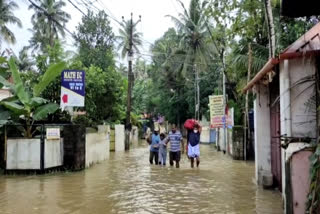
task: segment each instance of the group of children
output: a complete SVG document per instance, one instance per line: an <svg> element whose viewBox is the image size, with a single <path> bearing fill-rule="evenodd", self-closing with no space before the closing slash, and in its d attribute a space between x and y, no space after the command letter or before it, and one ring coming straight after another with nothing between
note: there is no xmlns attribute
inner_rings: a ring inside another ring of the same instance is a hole
<svg viewBox="0 0 320 214"><path fill-rule="evenodd" d="M175 161L177 169L179 168L179 164L181 156L181 146L183 138L181 133L177 130L175 125L173 125L171 130L167 136L163 133L159 134L159 129L156 128L153 133L151 138L146 138L150 146L150 154L149 161L152 165L154 160L156 165L166 165L167 151L167 146L170 141L170 145L169 158L170 166L173 166ZM196 158L197 168L200 163L200 148L199 150L200 137L199 126L195 125L193 130L188 131L187 140L187 155L191 162L191 167L194 168L194 161Z"/></svg>

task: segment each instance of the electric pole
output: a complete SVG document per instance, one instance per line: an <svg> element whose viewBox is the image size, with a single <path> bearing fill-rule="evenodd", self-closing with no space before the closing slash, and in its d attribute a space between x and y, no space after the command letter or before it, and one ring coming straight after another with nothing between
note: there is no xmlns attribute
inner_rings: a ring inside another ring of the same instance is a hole
<svg viewBox="0 0 320 214"><path fill-rule="evenodd" d="M244 128L244 160L247 160L247 142L251 142L250 137L251 139L250 132L250 123L248 109L249 107L248 102L249 90L247 90L245 100L245 109ZM251 75L252 57L252 52L251 43L249 43L248 46L248 69L247 80L247 84L249 83Z"/></svg>
<svg viewBox="0 0 320 214"><path fill-rule="evenodd" d="M194 64L193 67L193 71L195 75L195 85L194 83L195 89L195 118L196 120L200 120L200 91L199 82L200 78L199 80L199 75L198 70L196 64Z"/></svg>
<svg viewBox="0 0 320 214"><path fill-rule="evenodd" d="M132 70L133 50L133 29L141 20L141 16L139 16L139 20L135 23L133 23L133 15L131 12L131 17L129 25L129 46L127 52L128 50L128 80L127 99L127 109L126 113L125 140L125 150L129 150L130 140L130 134L132 126L131 121L132 96L133 80L134 78ZM122 17L124 24L125 22L124 17Z"/></svg>
<svg viewBox="0 0 320 214"><path fill-rule="evenodd" d="M227 129L226 131L227 123L226 106L227 106L226 87L226 81L225 68L224 66L223 79L223 102L224 116L223 138L223 142L224 146L223 150L224 154L226 153L227 149ZM224 56L224 51L222 57L223 65L225 65Z"/></svg>

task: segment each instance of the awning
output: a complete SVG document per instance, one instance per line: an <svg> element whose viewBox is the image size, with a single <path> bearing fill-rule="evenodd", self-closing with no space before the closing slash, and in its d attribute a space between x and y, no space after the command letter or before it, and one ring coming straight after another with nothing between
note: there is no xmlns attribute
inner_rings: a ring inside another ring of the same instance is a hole
<svg viewBox="0 0 320 214"><path fill-rule="evenodd" d="M270 71L272 70L274 66L278 64L281 60L312 56L316 55L320 55L320 22L319 22L297 40L284 50L279 56L279 58L273 58L268 61L264 66L256 75L246 86L242 91L245 92L250 89L259 81Z"/></svg>
<svg viewBox="0 0 320 214"><path fill-rule="evenodd" d="M271 58L264 66L255 76L246 86L243 90L242 90L244 94L247 90L249 90L259 81L270 71L274 68L273 67L279 63L279 60L275 58Z"/></svg>
<svg viewBox="0 0 320 214"><path fill-rule="evenodd" d="M316 50L320 50L320 22L319 22L303 35L288 47L280 54L280 59L283 58L289 58L285 56L291 56L296 54L299 55L299 54L303 55L304 53L318 51Z"/></svg>

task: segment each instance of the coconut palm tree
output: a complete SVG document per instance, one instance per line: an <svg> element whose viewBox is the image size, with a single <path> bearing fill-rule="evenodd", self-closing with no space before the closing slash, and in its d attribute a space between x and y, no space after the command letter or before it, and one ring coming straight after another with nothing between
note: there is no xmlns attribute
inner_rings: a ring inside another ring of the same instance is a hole
<svg viewBox="0 0 320 214"><path fill-rule="evenodd" d="M35 13L33 14L31 19L33 26L34 30L37 34L34 38L39 38L38 33L49 41L49 45L53 47L55 39L59 39L59 36L65 37L65 31L64 27L69 20L71 18L69 14L62 10L66 3L61 0L37 0L36 2L39 8L32 4L29 7L29 9L34 9ZM41 48L46 47L46 44L43 44L43 40L40 38Z"/></svg>
<svg viewBox="0 0 320 214"><path fill-rule="evenodd" d="M119 51L121 48L121 57L124 58L128 56L130 48L130 40L131 28L132 30L132 46L133 52L138 53L139 53L139 49L142 44L142 39L141 41L142 33L140 32L138 32L136 27L139 21L138 21L134 23L130 21L132 20L126 20L128 21L124 21L121 23L121 27L119 30L119 35L116 37L120 42L118 46Z"/></svg>
<svg viewBox="0 0 320 214"><path fill-rule="evenodd" d="M209 60L212 60L212 54L214 51L214 46L209 43L208 42L207 21L207 17L205 13L207 4L206 1L196 0L191 0L188 10L186 8L184 4L179 0L178 0L184 12L178 14L178 17L168 15L176 25L177 31L180 36L180 49L185 51L184 64L184 72L192 70L192 73L196 82L195 87L196 92L195 95L195 106L198 106L198 111L196 110L195 114L196 118L200 118L199 111L200 100L199 77L199 70L206 70ZM193 66L190 69L190 64Z"/></svg>
<svg viewBox="0 0 320 214"><path fill-rule="evenodd" d="M206 56L211 56L210 52L211 53L213 46L207 43L209 35L207 31L207 17L205 13L206 9L206 2L203 3L199 0L191 0L188 10L182 2L178 0L181 5L183 12L178 14L178 17L168 15L176 25L177 31L180 36L180 48L186 52L185 62L190 64L191 61L193 64L197 64L197 66L204 65L208 65L210 59Z"/></svg>
<svg viewBox="0 0 320 214"><path fill-rule="evenodd" d="M6 42L14 44L16 41L16 39L12 31L8 28L7 24L15 24L21 28L22 26L20 19L15 16L14 17L13 10L14 10L18 8L18 6L15 2L8 0L0 0L0 46L2 41L6 41Z"/></svg>
<svg viewBox="0 0 320 214"><path fill-rule="evenodd" d="M24 47L23 47L19 53L19 54L17 58L17 63L20 71L26 72L28 71L32 71L32 67L34 64L34 63L30 58L28 54L28 47L26 46Z"/></svg>
<svg viewBox="0 0 320 214"><path fill-rule="evenodd" d="M121 27L119 30L119 36L115 37L120 41L118 48L120 50L121 48L121 56L122 58L129 57L128 64L128 86L127 99L126 122L126 130L127 130L131 129L129 127L131 115L132 97L132 91L134 78L132 70L132 57L134 52L139 53L139 48L142 44L142 40L141 39L142 35L139 31L138 33L136 27L140 20L133 22L132 17L132 13L131 15L131 19L126 21L123 20L122 24L121 22ZM129 145L130 137L128 130L126 133L125 148L127 150L129 149Z"/></svg>

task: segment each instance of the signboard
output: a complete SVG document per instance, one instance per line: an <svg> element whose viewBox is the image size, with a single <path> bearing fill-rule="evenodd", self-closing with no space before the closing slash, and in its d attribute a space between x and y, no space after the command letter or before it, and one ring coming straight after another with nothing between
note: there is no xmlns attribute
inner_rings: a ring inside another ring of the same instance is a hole
<svg viewBox="0 0 320 214"><path fill-rule="evenodd" d="M234 125L234 108L229 108L231 109L228 109L227 119L226 123L227 121L227 126L228 128L232 128Z"/></svg>
<svg viewBox="0 0 320 214"><path fill-rule="evenodd" d="M47 128L46 131L46 136L47 140L53 140L60 139L60 128Z"/></svg>
<svg viewBox="0 0 320 214"><path fill-rule="evenodd" d="M210 112L212 116L224 115L224 111L223 104L224 103L223 96L221 95L217 95L219 96L209 96L209 100Z"/></svg>
<svg viewBox="0 0 320 214"><path fill-rule="evenodd" d="M224 102L223 95L216 95L212 96L209 96L209 100L210 116L211 119L210 124L211 124L211 128L219 128L223 127L225 123L224 114Z"/></svg>
<svg viewBox="0 0 320 214"><path fill-rule="evenodd" d="M61 74L61 96L60 105L62 109L63 109L68 106L84 107L85 95L85 73L84 71L76 70L64 70Z"/></svg>

